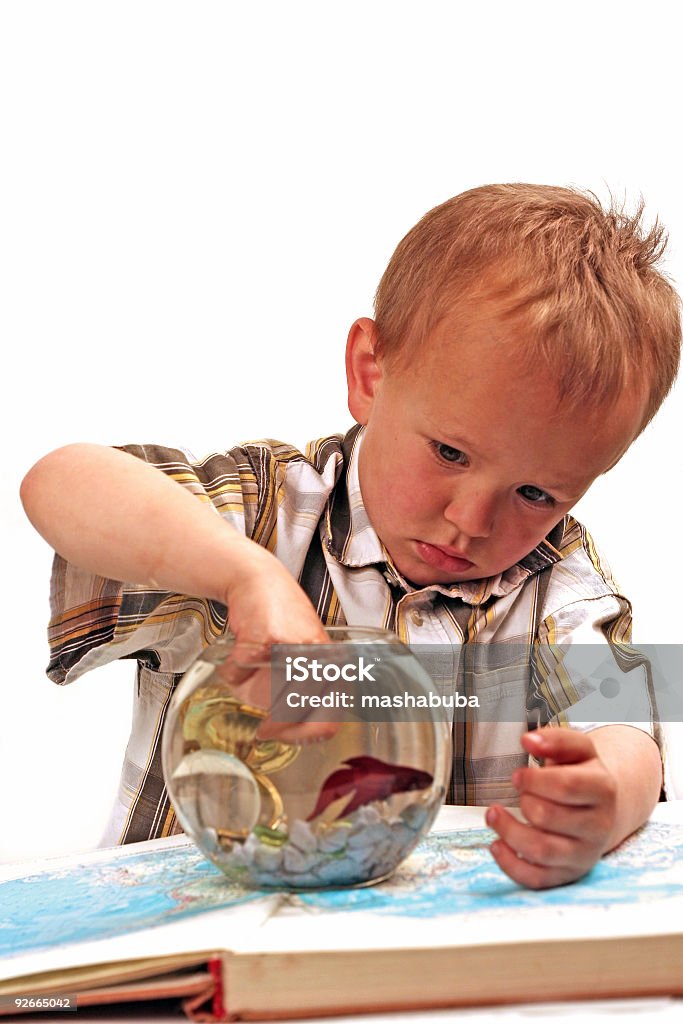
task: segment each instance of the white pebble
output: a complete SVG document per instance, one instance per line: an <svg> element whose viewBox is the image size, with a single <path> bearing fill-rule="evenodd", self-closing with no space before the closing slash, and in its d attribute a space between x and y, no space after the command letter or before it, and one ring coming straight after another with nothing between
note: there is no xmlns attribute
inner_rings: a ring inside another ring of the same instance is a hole
<svg viewBox="0 0 683 1024"><path fill-rule="evenodd" d="M409 825L402 821L400 821L391 825L391 831L392 839L399 848L401 848L415 842L415 831Z"/></svg>
<svg viewBox="0 0 683 1024"><path fill-rule="evenodd" d="M350 833L350 828L343 826L333 826L325 830L321 830L318 836L318 847L321 852L335 852L344 848L348 840Z"/></svg>
<svg viewBox="0 0 683 1024"><path fill-rule="evenodd" d="M270 872L276 871L280 868L282 860L282 847L270 846L262 843L254 853L253 858L253 863L256 868Z"/></svg>
<svg viewBox="0 0 683 1024"><path fill-rule="evenodd" d="M359 848L353 848L347 847L347 857L355 863L359 868L366 869L368 868L375 858L374 851L365 847Z"/></svg>
<svg viewBox="0 0 683 1024"><path fill-rule="evenodd" d="M374 844L383 842L391 830L382 822L377 823L367 826L363 829L353 833L349 838L348 843L349 848L369 847Z"/></svg>
<svg viewBox="0 0 683 1024"><path fill-rule="evenodd" d="M316 838L307 822L300 820L296 820L291 827L289 834L289 843L305 853L310 853L316 850L317 846Z"/></svg>
<svg viewBox="0 0 683 1024"><path fill-rule="evenodd" d="M222 863L238 867L250 865L251 859L246 853L243 846L235 844L230 852L225 854L225 857L221 859Z"/></svg>
<svg viewBox="0 0 683 1024"><path fill-rule="evenodd" d="M313 868L317 862L317 857L309 853L304 853L289 844L284 849L284 867L287 872L296 873L301 873L306 872Z"/></svg>
<svg viewBox="0 0 683 1024"><path fill-rule="evenodd" d="M353 860L345 857L332 859L318 866L316 870L317 881L326 885L335 886L349 885L364 880L364 874Z"/></svg>
<svg viewBox="0 0 683 1024"><path fill-rule="evenodd" d="M249 859L253 858L254 854L262 845L260 841L254 833L250 833L244 843L242 848Z"/></svg>
<svg viewBox="0 0 683 1024"><path fill-rule="evenodd" d="M280 874L274 874L263 871L253 871L251 877L251 883L258 886L271 887L281 887L289 882Z"/></svg>
<svg viewBox="0 0 683 1024"><path fill-rule="evenodd" d="M422 804L414 803L405 807L401 812L401 817L408 826L414 831L420 830L426 822L430 809Z"/></svg>
<svg viewBox="0 0 683 1024"><path fill-rule="evenodd" d="M311 871L296 873L282 876L281 883L295 889L308 889L317 887L319 884L319 878Z"/></svg>
<svg viewBox="0 0 683 1024"><path fill-rule="evenodd" d="M197 839L197 845L209 855L216 855L222 852L216 829L212 827L206 827L201 830Z"/></svg>
<svg viewBox="0 0 683 1024"><path fill-rule="evenodd" d="M376 808L368 806L363 806L356 811L350 819L352 821L351 834L356 833L382 820L380 815Z"/></svg>

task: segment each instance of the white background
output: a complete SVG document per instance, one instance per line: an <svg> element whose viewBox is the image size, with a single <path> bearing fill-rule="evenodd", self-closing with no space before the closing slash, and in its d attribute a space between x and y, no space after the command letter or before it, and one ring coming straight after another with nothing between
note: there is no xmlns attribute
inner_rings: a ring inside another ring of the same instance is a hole
<svg viewBox="0 0 683 1024"><path fill-rule="evenodd" d="M668 273L683 282L683 201L680 194L680 49L674 4L575 3L346 0L342 5L311 2L5 2L0 6L0 334L3 352L1 517L3 549L0 753L0 858L39 856L96 844L107 816L125 744L132 696L132 665L115 665L62 690L45 679L50 552L22 515L17 494L21 476L41 454L69 441L152 442L186 446L200 455L250 437L273 436L297 442L348 427L342 353L349 324L372 311L373 290L396 243L426 210L465 188L492 181L522 180L584 187L636 201L640 194L671 232ZM617 468L578 507L635 604L637 640L681 642L677 603L682 557L677 541L683 401L679 390Z"/></svg>

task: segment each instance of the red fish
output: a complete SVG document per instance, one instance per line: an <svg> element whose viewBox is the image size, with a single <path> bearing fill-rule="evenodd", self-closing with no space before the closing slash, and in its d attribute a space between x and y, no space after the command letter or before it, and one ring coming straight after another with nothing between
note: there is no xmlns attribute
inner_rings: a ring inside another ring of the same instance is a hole
<svg viewBox="0 0 683 1024"><path fill-rule="evenodd" d="M433 777L429 773L411 767L386 763L370 756L357 756L346 759L342 764L347 766L336 770L327 778L322 787L314 811L307 817L309 821L321 814L332 802L353 792L353 796L334 820L351 813L360 807L371 802L385 799L395 793L424 789L432 785Z"/></svg>

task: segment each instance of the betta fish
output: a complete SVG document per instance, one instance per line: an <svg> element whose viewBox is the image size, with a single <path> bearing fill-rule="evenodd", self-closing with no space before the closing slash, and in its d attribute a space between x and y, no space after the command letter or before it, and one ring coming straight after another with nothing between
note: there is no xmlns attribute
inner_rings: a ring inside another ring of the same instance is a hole
<svg viewBox="0 0 683 1024"><path fill-rule="evenodd" d="M337 816L335 820L354 811L365 804L386 799L393 794L427 788L433 783L433 777L429 773L411 767L386 763L370 756L355 756L345 760L342 767L334 771L324 782L314 809L307 819L309 821L321 814L332 802L342 797L354 793L352 797Z"/></svg>

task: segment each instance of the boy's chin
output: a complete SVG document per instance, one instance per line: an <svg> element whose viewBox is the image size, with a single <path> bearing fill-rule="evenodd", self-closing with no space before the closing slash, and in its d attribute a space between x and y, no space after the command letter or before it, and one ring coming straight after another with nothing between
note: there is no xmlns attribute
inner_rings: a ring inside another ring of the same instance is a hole
<svg viewBox="0 0 683 1024"><path fill-rule="evenodd" d="M422 588L430 586L452 586L460 583L483 578L481 570L476 566L461 572L450 572L440 571L426 565L407 565L404 572L398 562L395 567L413 588Z"/></svg>

